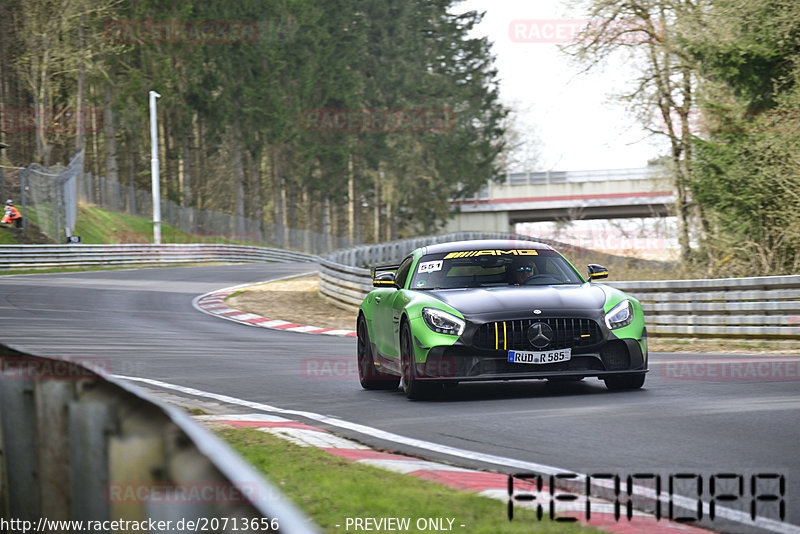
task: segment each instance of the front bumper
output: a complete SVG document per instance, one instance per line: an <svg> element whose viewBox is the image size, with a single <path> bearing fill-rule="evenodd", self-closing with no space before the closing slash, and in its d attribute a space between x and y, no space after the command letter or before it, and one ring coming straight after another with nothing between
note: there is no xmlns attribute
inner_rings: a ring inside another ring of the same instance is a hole
<svg viewBox="0 0 800 534"><path fill-rule="evenodd" d="M459 344L446 347L440 346L431 348L424 363L417 363L417 378L423 380L450 381L476 381L530 379L541 379L561 377L598 377L647 372L646 358L638 341L634 339L614 339L589 349L573 350L570 361L537 365L508 362L508 352L503 350L483 350Z"/></svg>

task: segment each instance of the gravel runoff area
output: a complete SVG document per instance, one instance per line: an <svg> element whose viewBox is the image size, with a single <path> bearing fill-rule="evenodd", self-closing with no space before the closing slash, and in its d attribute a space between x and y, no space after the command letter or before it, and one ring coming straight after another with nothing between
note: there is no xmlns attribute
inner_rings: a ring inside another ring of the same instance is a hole
<svg viewBox="0 0 800 534"><path fill-rule="evenodd" d="M244 311L271 318L328 328L356 330L357 311L347 311L332 304L318 294L317 274L292 279L256 285L235 293L225 301L228 306Z"/></svg>
<svg viewBox="0 0 800 534"><path fill-rule="evenodd" d="M226 304L233 308L270 318L277 318L288 321L328 328L356 330L357 312L339 308L318 294L318 285L317 274L286 280L259 284L238 292L227 299ZM800 354L800 344L779 341L767 342L737 342L726 340L685 339L673 340L663 340L650 337L649 342L649 350L657 352L712 353L731 353L754 354L768 353L781 354Z"/></svg>

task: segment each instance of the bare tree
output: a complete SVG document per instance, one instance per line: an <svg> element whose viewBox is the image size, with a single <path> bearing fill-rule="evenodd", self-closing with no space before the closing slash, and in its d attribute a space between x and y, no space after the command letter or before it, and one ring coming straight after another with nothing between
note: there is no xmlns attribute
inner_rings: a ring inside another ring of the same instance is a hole
<svg viewBox="0 0 800 534"><path fill-rule="evenodd" d="M65 137L77 132L76 143L82 145L88 115L85 108L86 75L99 68L100 63L96 59L107 52L109 46L97 24L90 25L86 19L97 19L106 15L118 0L106 0L99 2L88 0L30 0L25 2L23 11L13 13L20 18L14 21L25 46L17 58L16 65L17 73L32 95L34 112L36 145L35 159L48 166L54 144L63 143ZM70 94L75 94L74 106L68 99Z"/></svg>
<svg viewBox="0 0 800 534"><path fill-rule="evenodd" d="M503 122L505 146L498 159L499 165L507 172L529 172L537 170L541 164L541 141L536 132L535 126L531 123L526 121L529 115L529 110L522 110L519 102L509 104L510 112Z"/></svg>
<svg viewBox="0 0 800 534"><path fill-rule="evenodd" d="M689 232L691 209L689 186L692 173L692 158L690 121L694 109L696 81L694 63L680 46L681 39L696 32L701 26L706 0L592 0L587 17L592 21L582 33L578 42L564 49L587 66L587 70L601 64L613 54L622 53L640 69L640 74L629 93L619 95L637 114L653 134L666 136L670 145L670 170L676 198L676 213L679 225L679 243L682 259L689 260L691 252Z"/></svg>

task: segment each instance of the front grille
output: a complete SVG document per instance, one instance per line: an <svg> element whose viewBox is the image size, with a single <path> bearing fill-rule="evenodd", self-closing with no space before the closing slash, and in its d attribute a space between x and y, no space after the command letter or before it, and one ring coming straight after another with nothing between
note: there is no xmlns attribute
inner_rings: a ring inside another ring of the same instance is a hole
<svg viewBox="0 0 800 534"><path fill-rule="evenodd" d="M541 319L527 319L486 323L478 328L473 339L473 345L479 348L493 350L523 350L527 351L542 350L554 350L592 345L602 341L602 335L599 327L596 322L590 319L566 318L543 318ZM553 329L554 337L550 344L540 349L535 347L529 342L527 333L531 325L538 322L545 323Z"/></svg>

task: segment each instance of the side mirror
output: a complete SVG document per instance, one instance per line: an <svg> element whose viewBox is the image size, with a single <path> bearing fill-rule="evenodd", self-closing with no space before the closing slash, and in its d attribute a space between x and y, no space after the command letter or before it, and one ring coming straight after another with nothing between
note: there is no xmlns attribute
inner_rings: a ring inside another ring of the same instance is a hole
<svg viewBox="0 0 800 534"><path fill-rule="evenodd" d="M393 287L397 287L394 273L387 273L385 272L374 276L372 283L374 287L378 288Z"/></svg>
<svg viewBox="0 0 800 534"><path fill-rule="evenodd" d="M608 269L602 265L594 264L588 264L588 272L589 280L593 281L607 278L609 274Z"/></svg>

